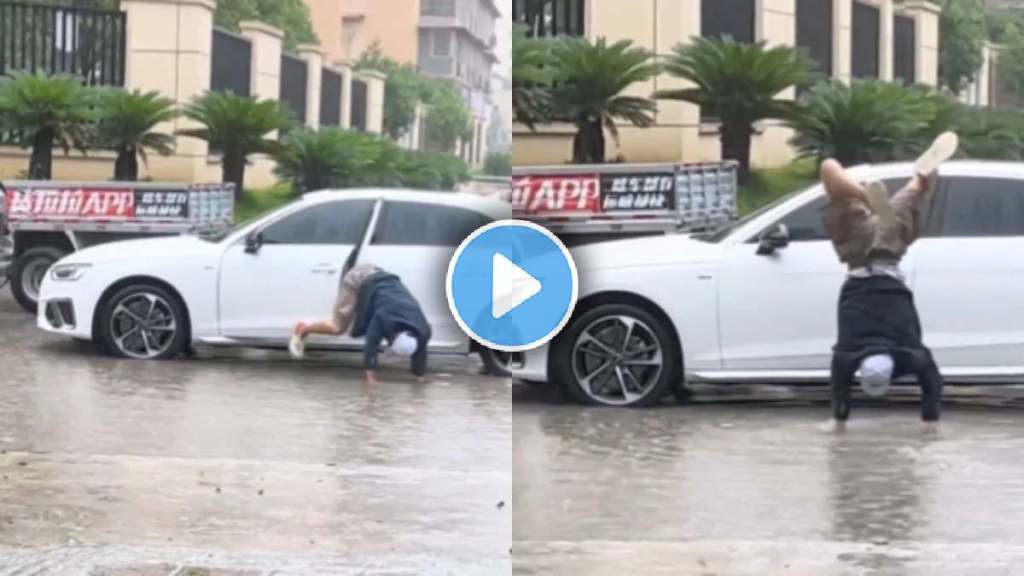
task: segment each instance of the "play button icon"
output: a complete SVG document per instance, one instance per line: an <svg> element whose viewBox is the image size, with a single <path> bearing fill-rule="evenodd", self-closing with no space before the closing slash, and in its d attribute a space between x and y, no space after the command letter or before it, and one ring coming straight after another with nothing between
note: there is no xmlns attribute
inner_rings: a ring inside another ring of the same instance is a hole
<svg viewBox="0 0 1024 576"><path fill-rule="evenodd" d="M450 308L460 327L473 339L489 348L506 351L525 351L545 344L563 328L572 314L578 291L577 273L569 251L550 231L533 223L515 220L506 220L487 225L475 231L458 247L449 266L446 288Z"/></svg>
<svg viewBox="0 0 1024 576"><path fill-rule="evenodd" d="M524 270L517 266L501 253L495 253L493 257L492 278L492 316L496 319L500 318L534 296L542 290L542 284Z"/></svg>

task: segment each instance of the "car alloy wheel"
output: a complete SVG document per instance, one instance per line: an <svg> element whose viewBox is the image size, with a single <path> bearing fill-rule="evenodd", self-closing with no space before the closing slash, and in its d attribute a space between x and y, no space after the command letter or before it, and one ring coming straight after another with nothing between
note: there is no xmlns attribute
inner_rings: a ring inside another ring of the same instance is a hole
<svg viewBox="0 0 1024 576"><path fill-rule="evenodd" d="M174 308L163 296L148 291L139 291L128 295L114 304L110 318L110 337L118 352L126 356L138 359L155 359L163 356L175 343L179 327Z"/></svg>
<svg viewBox="0 0 1024 576"><path fill-rule="evenodd" d="M648 324L634 317L620 314L597 318L586 326L576 337L571 356L573 375L580 390L595 402L607 405L632 405L648 397L658 385L665 365L665 357L657 334Z"/></svg>

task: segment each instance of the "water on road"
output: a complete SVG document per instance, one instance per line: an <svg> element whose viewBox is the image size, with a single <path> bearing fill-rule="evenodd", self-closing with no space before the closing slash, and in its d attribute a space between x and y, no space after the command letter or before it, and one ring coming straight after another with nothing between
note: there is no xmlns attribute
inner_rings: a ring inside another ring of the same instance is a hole
<svg viewBox="0 0 1024 576"><path fill-rule="evenodd" d="M5 293L0 299L0 575L201 574L496 574L510 571L510 491L512 440L509 383L476 375L477 365L464 359L436 359L429 384L415 384L402 364L384 370L384 383L370 388L361 383L360 358L354 354L298 363L279 353L203 353L199 359L164 362L121 361L98 356L91 347L43 335Z"/></svg>

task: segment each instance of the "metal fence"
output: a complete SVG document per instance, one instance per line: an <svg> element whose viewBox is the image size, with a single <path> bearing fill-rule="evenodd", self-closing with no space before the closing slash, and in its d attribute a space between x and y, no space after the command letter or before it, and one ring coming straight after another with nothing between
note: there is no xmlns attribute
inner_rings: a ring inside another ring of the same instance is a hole
<svg viewBox="0 0 1024 576"><path fill-rule="evenodd" d="M755 31L756 11L755 0L701 0L701 35L708 38L729 37L738 42L750 43L755 41Z"/></svg>
<svg viewBox="0 0 1024 576"><path fill-rule="evenodd" d="M329 69L322 69L321 94L321 110L320 125L325 126L340 126L341 122L341 106L343 94L343 82L342 75Z"/></svg>
<svg viewBox="0 0 1024 576"><path fill-rule="evenodd" d="M829 0L797 0L796 8L797 46L805 51L816 65L818 70L828 76L832 76L833 68L833 2Z"/></svg>
<svg viewBox="0 0 1024 576"><path fill-rule="evenodd" d="M306 96L308 75L306 61L284 54L281 60L281 70L279 99L283 107L291 111L294 117L300 124L304 124L306 120L307 110Z"/></svg>
<svg viewBox="0 0 1024 576"><path fill-rule="evenodd" d="M367 84L359 80L352 80L351 128L364 133L367 129L367 108L368 104L367 93Z"/></svg>
<svg viewBox="0 0 1024 576"><path fill-rule="evenodd" d="M585 32L585 0L513 0L513 21L527 26L531 34L537 36L583 36Z"/></svg>
<svg viewBox="0 0 1024 576"><path fill-rule="evenodd" d="M859 2L853 2L852 53L852 60L851 65L853 78L878 78L880 74L880 10L876 7Z"/></svg>
<svg viewBox="0 0 1024 576"><path fill-rule="evenodd" d="M908 84L916 83L916 22L913 18L904 16L896 16L894 23L894 74L896 78L901 80Z"/></svg>
<svg viewBox="0 0 1024 576"><path fill-rule="evenodd" d="M126 31L126 14L119 12L7 2L0 2L0 76L16 71L53 74L64 73L79 76L86 85L124 86L125 77Z"/></svg>
<svg viewBox="0 0 1024 576"><path fill-rule="evenodd" d="M211 78L210 87L212 91L229 91L241 96L249 96L251 92L251 60L252 46L248 40L220 29L213 29L211 64Z"/></svg>

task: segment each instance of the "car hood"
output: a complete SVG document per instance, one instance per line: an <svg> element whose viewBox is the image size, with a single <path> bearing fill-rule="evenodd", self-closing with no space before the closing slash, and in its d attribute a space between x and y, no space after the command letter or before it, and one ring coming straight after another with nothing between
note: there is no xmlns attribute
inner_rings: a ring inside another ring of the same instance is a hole
<svg viewBox="0 0 1024 576"><path fill-rule="evenodd" d="M576 247L571 251L578 270L589 270L702 263L716 260L720 258L721 249L720 245L694 240L690 235L674 234L661 235L608 241Z"/></svg>
<svg viewBox="0 0 1024 576"><path fill-rule="evenodd" d="M73 254L64 259L61 263L96 263L140 259L150 260L165 258L186 258L209 254L217 249L217 244L201 240L194 236L184 235L178 236L130 240L108 243L84 249Z"/></svg>

